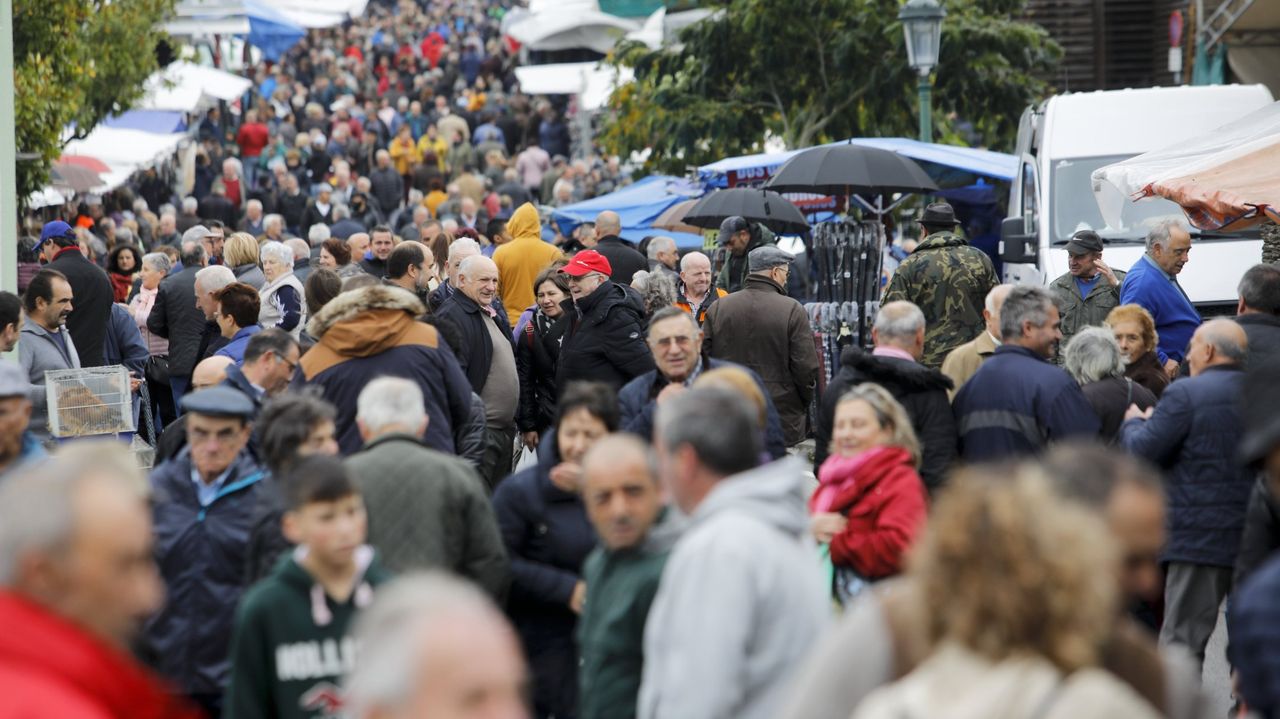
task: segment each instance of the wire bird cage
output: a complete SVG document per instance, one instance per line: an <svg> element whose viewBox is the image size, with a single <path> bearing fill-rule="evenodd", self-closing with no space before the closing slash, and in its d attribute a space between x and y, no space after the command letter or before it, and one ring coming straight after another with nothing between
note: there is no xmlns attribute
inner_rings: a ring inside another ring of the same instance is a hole
<svg viewBox="0 0 1280 719"><path fill-rule="evenodd" d="M50 371L45 372L49 425L52 436L56 438L71 438L115 434L135 431L129 375L125 366L112 366Z"/></svg>

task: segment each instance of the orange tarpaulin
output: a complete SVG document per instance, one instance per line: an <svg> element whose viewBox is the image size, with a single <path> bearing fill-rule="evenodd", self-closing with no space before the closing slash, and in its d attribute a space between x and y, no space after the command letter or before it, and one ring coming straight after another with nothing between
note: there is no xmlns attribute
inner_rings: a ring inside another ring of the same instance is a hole
<svg viewBox="0 0 1280 719"><path fill-rule="evenodd" d="M1150 193L1169 199L1182 206L1193 225L1204 230L1226 229L1233 230L1256 224L1264 219L1264 214L1280 222L1280 139L1269 146L1192 174L1155 182L1149 185Z"/></svg>
<svg viewBox="0 0 1280 719"><path fill-rule="evenodd" d="M1134 201L1153 196L1167 198L1181 206L1193 226L1206 231L1221 230L1234 231L1258 224L1268 217L1280 223L1280 103L1274 103L1241 119L1179 145L1154 151L1099 169L1093 173L1094 191L1104 215L1115 210L1105 199L1109 185Z"/></svg>

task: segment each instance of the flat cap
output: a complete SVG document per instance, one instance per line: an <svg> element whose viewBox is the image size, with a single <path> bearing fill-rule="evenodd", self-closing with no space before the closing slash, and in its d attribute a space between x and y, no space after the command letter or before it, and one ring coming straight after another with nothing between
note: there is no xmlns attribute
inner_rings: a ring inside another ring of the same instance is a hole
<svg viewBox="0 0 1280 719"><path fill-rule="evenodd" d="M27 374L20 365L12 361L0 361L0 398L7 398L19 396L29 397L31 387Z"/></svg>
<svg viewBox="0 0 1280 719"><path fill-rule="evenodd" d="M252 419L255 414L254 404L245 394L233 388L222 386L214 386L188 395L182 399L183 408L190 412L206 416L248 419Z"/></svg>
<svg viewBox="0 0 1280 719"><path fill-rule="evenodd" d="M735 233L749 229L749 225L745 218L736 215L727 217L722 221L718 238L718 243L722 245L726 243Z"/></svg>
<svg viewBox="0 0 1280 719"><path fill-rule="evenodd" d="M782 265L788 265L794 261L794 255L771 245L767 245L752 250L748 255L748 272L755 272L767 270Z"/></svg>
<svg viewBox="0 0 1280 719"><path fill-rule="evenodd" d="M1088 254L1094 252L1101 252L1104 248L1102 240L1096 232L1085 228L1074 233L1071 239L1066 245L1065 249L1069 254L1076 255Z"/></svg>

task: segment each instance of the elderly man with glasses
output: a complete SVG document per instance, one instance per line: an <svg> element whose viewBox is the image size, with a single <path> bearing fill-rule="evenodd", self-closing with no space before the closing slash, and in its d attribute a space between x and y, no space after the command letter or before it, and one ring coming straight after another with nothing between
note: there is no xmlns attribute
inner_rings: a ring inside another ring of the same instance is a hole
<svg viewBox="0 0 1280 719"><path fill-rule="evenodd" d="M657 311L650 320L647 341L657 369L640 375L625 385L618 395L623 430L637 435L647 441L652 441L655 414L659 405L688 388L702 372L723 367L741 367L734 363L702 356L703 333L693 316L678 307L668 307ZM773 458L781 458L786 452L779 416L766 388L755 372L743 367L758 384L766 403L766 450Z"/></svg>

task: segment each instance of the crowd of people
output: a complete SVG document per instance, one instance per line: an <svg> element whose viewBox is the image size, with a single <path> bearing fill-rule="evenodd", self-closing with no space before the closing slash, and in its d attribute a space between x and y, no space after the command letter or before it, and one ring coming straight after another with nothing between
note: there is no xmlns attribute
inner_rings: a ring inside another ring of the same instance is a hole
<svg viewBox="0 0 1280 719"><path fill-rule="evenodd" d="M867 348L850 346L825 384L806 312L787 292L794 259L737 216L724 221L719 241L742 280L727 292L707 256L652 239L642 252L621 239L615 212L595 218L602 236L576 252L543 240L537 206L523 203L484 244L425 219L416 241L383 224L341 240L318 223L303 242L237 232L207 217L183 231L176 254L140 248L103 269L69 222L47 222L33 250L42 262L21 297L0 293L0 339L19 361L0 363L0 616L25 628L0 642L0 707L24 708L46 684L66 706L95 705L114 716L314 717L413 715L414 707L454 706L465 716L608 717L937 716L1019 707L1019 716L1205 716L1209 706L1198 681L1207 643L1227 596L1239 705L1267 717L1279 707L1272 637L1280 426L1270 410L1278 370L1269 351L1280 338L1280 267L1259 264L1243 273L1236 318L1201 321L1176 279L1190 258L1190 235L1174 221L1152 228L1146 255L1126 273L1106 266L1098 236L1083 230L1069 244L1070 272L1047 286L997 284L989 260L955 235L952 210L940 202L921 213L921 242L889 281ZM154 466L145 480L120 444L51 437L45 371L123 364L153 415ZM804 460L808 437L816 440L811 476Z"/></svg>
<svg viewBox="0 0 1280 719"><path fill-rule="evenodd" d="M716 259L660 236L633 246L613 210L565 238L539 209L604 192L628 180L616 160L574 160L564 107L518 93L497 6L400 2L340 30L314 32L275 67L260 67L238 118L214 110L202 120L194 188L180 197L159 174L38 228L21 246L20 295L0 292L0 349L19 356L0 363L0 623L0 716L240 717L901 717L905 716L1202 717L1215 713L1199 683L1207 644L1226 598L1239 710L1280 717L1275 592L1280 580L1280 425L1274 414L1280 375L1280 268L1262 263L1242 273L1236 317L1204 320L1177 283L1193 243L1177 221L1153 226L1143 258L1125 272L1106 265L1101 237L1083 229L1067 244L1071 271L1046 286L1001 284L989 258L957 234L954 209L935 202L919 215L920 241L888 280L867 347L849 345L827 379L807 313L793 295L799 263L745 217L723 220ZM54 437L46 371L124 366L139 436L155 457L147 475L118 440Z"/></svg>

